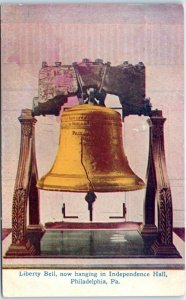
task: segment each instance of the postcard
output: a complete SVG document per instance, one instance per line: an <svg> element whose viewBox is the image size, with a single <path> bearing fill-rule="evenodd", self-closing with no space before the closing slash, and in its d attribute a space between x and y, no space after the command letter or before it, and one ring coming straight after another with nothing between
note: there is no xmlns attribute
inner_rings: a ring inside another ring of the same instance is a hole
<svg viewBox="0 0 186 300"><path fill-rule="evenodd" d="M1 5L2 100L1 105L2 127L2 168L2 292L4 297L30 297L179 296L184 295L185 261L184 220L184 111L183 8L181 4L133 3L105 3L15 4Z"/></svg>

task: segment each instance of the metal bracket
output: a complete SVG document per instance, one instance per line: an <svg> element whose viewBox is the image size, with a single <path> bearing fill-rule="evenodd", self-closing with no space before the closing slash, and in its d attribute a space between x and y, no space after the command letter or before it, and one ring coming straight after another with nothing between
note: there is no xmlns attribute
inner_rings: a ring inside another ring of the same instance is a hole
<svg viewBox="0 0 186 300"><path fill-rule="evenodd" d="M121 216L111 216L108 218L112 219L110 218L114 219L112 218L117 219L123 219L124 218L125 220L127 210L126 207L125 203L123 203L123 215Z"/></svg>
<svg viewBox="0 0 186 300"><path fill-rule="evenodd" d="M66 219L69 218L67 219L72 218L78 218L78 216L66 216L65 205L65 203L63 203L62 210L62 214L64 219Z"/></svg>

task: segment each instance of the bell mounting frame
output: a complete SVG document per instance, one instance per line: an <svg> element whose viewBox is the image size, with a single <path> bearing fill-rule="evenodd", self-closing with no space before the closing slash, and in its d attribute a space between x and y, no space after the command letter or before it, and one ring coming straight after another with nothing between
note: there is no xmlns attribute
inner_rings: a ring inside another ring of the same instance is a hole
<svg viewBox="0 0 186 300"><path fill-rule="evenodd" d="M85 58L78 66L81 76L83 84L81 89L77 81L76 74L72 66L62 66L61 62L56 62L54 66L49 67L44 61L39 76L39 97L34 98L33 105L33 109L23 109L19 118L21 125L21 134L20 153L13 198L12 215L12 242L4 257L29 257L38 255L37 250L28 238L28 233L31 232L42 236L44 229L40 223L39 192L36 186L36 182L38 178L35 150L35 133L34 128L36 121L35 116L51 114L58 115L62 106L68 101L68 96L75 95L80 99L82 95L82 90L86 94L87 88L93 87L97 93L97 99L103 103L107 93L118 95L122 107L123 117L130 115L142 115L149 116L147 121L149 125L149 152L147 172L147 185L144 203L144 220L139 229L143 238L155 236L155 241L151 248L155 257L181 257L173 243L173 216L172 199L170 185L167 173L164 144L164 125L165 119L160 110L151 110L151 105L150 100L145 98L145 66L141 62L134 66L125 62L121 65L112 68L107 62L107 68L105 68L102 60L98 59L93 63ZM158 225L155 224L155 208L157 205ZM29 219L27 226L27 206L29 202L29 207L28 211ZM51 84L57 83L51 93ZM64 77L65 70L68 76ZM103 77L104 70L104 80L100 81ZM92 79L94 79L94 83L92 86Z"/></svg>

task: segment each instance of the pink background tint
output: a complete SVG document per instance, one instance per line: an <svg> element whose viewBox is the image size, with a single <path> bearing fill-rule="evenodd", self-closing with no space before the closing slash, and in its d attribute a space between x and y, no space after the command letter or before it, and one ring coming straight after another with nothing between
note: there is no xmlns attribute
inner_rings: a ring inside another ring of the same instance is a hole
<svg viewBox="0 0 186 300"><path fill-rule="evenodd" d="M128 60L132 65L142 61L146 67L146 96L150 97L154 108L162 109L167 120L165 124L165 144L168 172L172 190L174 214L174 227L184 227L184 222L183 139L183 10L181 5L175 4L137 4L96 4L20 5L2 5L2 161L3 227L11 227L11 215L12 199L20 147L20 125L17 119L22 108L31 108L33 98L38 96L38 74L42 61L47 61L49 65L53 65L55 61L62 61L62 64L71 64L75 61L79 62L84 58L94 59L101 58L106 62L110 61L114 66ZM145 117L131 116L126 118L124 129L124 147L130 164L133 170L145 180L148 152L148 126ZM121 215L122 202L125 201L127 206L127 221L143 221L143 202L145 190L139 192L99 194L94 205L94 221L100 221L109 222L109 215ZM59 193L41 191L41 222L62 220L61 211L62 202L66 203L67 214L80 216L78 221L88 221L88 212L84 194ZM59 137L59 119L54 116L37 117L36 132L36 147L39 175L40 176L46 173L52 165L57 149ZM106 105L111 106L120 106L117 97L107 95ZM74 98L71 98L67 106L78 101Z"/></svg>

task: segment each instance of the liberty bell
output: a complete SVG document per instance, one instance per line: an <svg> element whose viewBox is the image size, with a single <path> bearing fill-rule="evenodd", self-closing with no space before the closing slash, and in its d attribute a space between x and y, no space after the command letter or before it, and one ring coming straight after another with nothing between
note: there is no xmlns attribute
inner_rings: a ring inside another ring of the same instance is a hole
<svg viewBox="0 0 186 300"><path fill-rule="evenodd" d="M119 113L109 108L90 104L82 104L69 109L63 112L61 118L61 129L58 152L51 170L37 182L37 187L41 189L48 190L76 192L110 192L129 191L141 189L145 187L144 183L131 169L123 149L122 130L122 126L121 117Z"/></svg>

